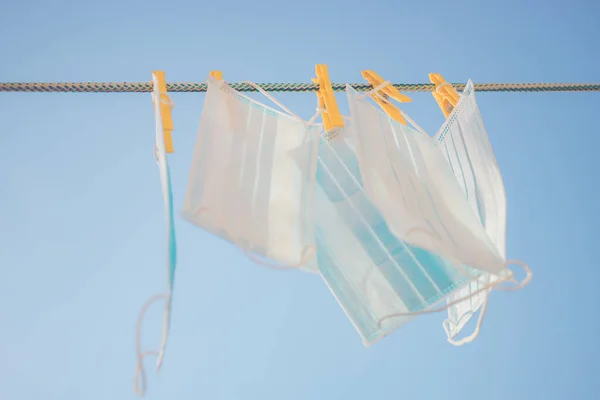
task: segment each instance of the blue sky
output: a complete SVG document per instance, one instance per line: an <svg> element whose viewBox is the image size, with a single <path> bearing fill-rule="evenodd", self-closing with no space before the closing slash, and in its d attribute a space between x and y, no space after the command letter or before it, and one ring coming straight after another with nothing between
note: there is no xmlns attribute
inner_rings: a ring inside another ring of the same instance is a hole
<svg viewBox="0 0 600 400"><path fill-rule="evenodd" d="M367 350L324 284L317 277L297 271L281 273L250 263L240 251L178 218L179 262L169 346L162 371L156 376L149 361L148 399L378 399L588 399L597 398L600 346L596 335L600 327L597 249L600 244L598 208L600 201L597 167L599 93L481 93L476 95L504 178L508 200L507 257L525 260L535 273L532 283L522 291L493 293L481 335L476 342L456 349L446 342L441 323L446 314L422 316ZM2 9L0 81L150 81L152 69L165 69L169 81L203 81L211 69L222 69L227 81L309 82L316 63L328 63L333 82L361 82L361 69L372 69L393 82L426 82L428 72L438 72L452 82L600 82L600 3L591 0L519 1L345 1L262 2L128 1L81 2L36 0L6 3ZM1 93L0 176L0 399L112 400L133 398L135 320L145 299L165 289L164 218L158 171L153 155L154 119L150 94ZM174 94L175 153L170 156L176 207L181 208L204 94ZM444 119L430 94L413 94L403 109L432 135ZM307 118L314 112L315 94L275 94L287 106ZM155 347L159 342L160 306L150 311L144 330L147 347Z"/></svg>

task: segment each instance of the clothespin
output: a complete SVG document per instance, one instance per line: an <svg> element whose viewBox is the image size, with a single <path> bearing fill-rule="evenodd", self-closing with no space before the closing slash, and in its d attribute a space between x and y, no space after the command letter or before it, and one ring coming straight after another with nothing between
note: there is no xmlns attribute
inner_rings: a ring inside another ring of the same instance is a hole
<svg viewBox="0 0 600 400"><path fill-rule="evenodd" d="M167 89L164 71L153 71L153 74L157 77L160 96L160 111L164 133L165 149L166 153L173 153L174 151L172 137L172 132L174 129L171 111L172 106L171 101L167 93Z"/></svg>
<svg viewBox="0 0 600 400"><path fill-rule="evenodd" d="M449 83L438 73L430 73L429 76L431 83L436 84L432 94L438 105L446 118L448 117L458 102L459 98L459 95L455 88Z"/></svg>
<svg viewBox="0 0 600 400"><path fill-rule="evenodd" d="M212 71L210 71L210 76L218 80L223 80L223 78L222 71L214 70Z"/></svg>
<svg viewBox="0 0 600 400"><path fill-rule="evenodd" d="M318 84L319 88L316 93L318 101L318 107L324 110L321 114L324 126L326 132L336 128L342 128L344 125L343 119L338 107L329 77L327 64L317 64L315 67L317 78L312 79L313 83Z"/></svg>
<svg viewBox="0 0 600 400"><path fill-rule="evenodd" d="M412 102L412 99L400 92L400 91L390 84L379 90L379 94L375 93L370 96L386 113L390 117L398 122L406 125L406 121L403 117L401 111L391 103L388 99L391 98L399 102ZM375 88L383 84L386 81L374 71L370 70L363 70L362 73L363 78L365 79Z"/></svg>

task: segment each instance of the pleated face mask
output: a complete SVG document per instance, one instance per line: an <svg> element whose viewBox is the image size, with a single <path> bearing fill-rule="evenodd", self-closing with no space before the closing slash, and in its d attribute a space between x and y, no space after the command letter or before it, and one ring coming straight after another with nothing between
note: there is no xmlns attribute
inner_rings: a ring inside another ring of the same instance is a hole
<svg viewBox="0 0 600 400"><path fill-rule="evenodd" d="M207 92L193 159L183 214L191 222L237 245L256 261L260 261L254 254L272 260L280 267L304 266L314 253L314 233L312 207L320 127L309 124L291 113L287 114L272 109L239 93L222 81L209 77Z"/></svg>
<svg viewBox="0 0 600 400"><path fill-rule="evenodd" d="M464 282L465 277L443 259L427 251L408 244L398 239L391 231L384 218L365 193L356 155L348 140L351 136L351 121L346 127L330 134L320 144L315 197L317 260L320 273L367 346L387 335L409 320L411 313L419 313L444 298L445 294Z"/></svg>
<svg viewBox="0 0 600 400"><path fill-rule="evenodd" d="M476 102L473 83L469 80L456 106L435 137L455 176L470 206L481 222L489 237L502 257L506 258L506 199L503 181L478 107ZM481 292L482 287L496 280L495 276L485 273L480 278L471 282L448 297L448 302L453 303L458 299L469 297L469 299L453 305L448 309L448 318L443 324L451 343L458 344L452 340L458 334L473 315L486 303L490 289ZM460 344L474 339L478 332L478 328L473 335L462 340Z"/></svg>
<svg viewBox="0 0 600 400"><path fill-rule="evenodd" d="M395 235L402 240L451 260L458 266L463 264L472 267L474 273L488 272L498 274L506 270L505 262L466 200L448 163L434 140L426 134L395 121L369 103L364 95L360 96L353 88L347 87L357 149L357 156L367 195L386 219Z"/></svg>
<svg viewBox="0 0 600 400"><path fill-rule="evenodd" d="M531 279L531 272L525 263L514 260L505 261L504 247L499 249L497 240L492 240L473 205L477 203L477 211L487 206L490 212L498 205L488 196L501 197L499 201L502 205L504 193L499 175L493 176L494 167L490 166L481 178L486 180L486 189L479 194L480 201L473 203L468 201L462 186L458 182L451 165L442 152L440 144L421 130L416 130L395 121L370 104L351 87L347 87L352 119L355 124L354 132L357 145L357 159L367 195L384 217L395 236L416 247L438 256L450 264L453 271L461 276L445 293L447 300L446 306L418 313L435 312L472 300L479 301L477 297L493 287L502 290L517 290L525 286ZM510 263L518 264L525 269L527 276L521 284L515 281L513 273L507 267ZM508 281L518 284L511 287L497 286ZM457 294L450 294L457 286L463 288ZM497 216L506 211L494 210ZM492 225L494 230L498 231L498 223ZM487 198L482 198L484 192Z"/></svg>

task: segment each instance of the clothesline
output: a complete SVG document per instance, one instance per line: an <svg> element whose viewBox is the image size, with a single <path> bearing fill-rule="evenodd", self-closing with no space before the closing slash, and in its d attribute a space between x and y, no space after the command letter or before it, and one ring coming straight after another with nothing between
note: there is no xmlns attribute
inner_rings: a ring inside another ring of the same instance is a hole
<svg viewBox="0 0 600 400"><path fill-rule="evenodd" d="M56 82L40 83L0 82L0 92L70 92L74 93L81 92L104 93L144 93L153 91L152 82ZM474 85L476 91L481 92L600 92L600 84L580 83L480 83ZM257 83L264 90L274 92L315 92L318 88L318 84L308 83ZM167 82L167 92L207 92L207 83ZM399 91L410 92L430 92L435 89L435 85L430 83L399 83L394 85ZM228 83L231 87L238 91L245 92L257 92L256 88L245 83ZM356 91L367 91L373 88L369 83L349 83ZM345 90L346 83L332 83L333 91L340 92ZM452 83L453 87L460 92L464 89L466 83Z"/></svg>

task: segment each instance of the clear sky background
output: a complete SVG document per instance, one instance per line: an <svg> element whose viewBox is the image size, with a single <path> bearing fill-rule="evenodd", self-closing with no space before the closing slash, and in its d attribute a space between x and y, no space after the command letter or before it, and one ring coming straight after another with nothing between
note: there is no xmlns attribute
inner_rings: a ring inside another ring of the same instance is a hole
<svg viewBox="0 0 600 400"><path fill-rule="evenodd" d="M279 272L252 263L237 249L178 218L179 262L168 351L160 375L153 373L154 360L148 360L148 399L282 400L337 399L463 399L597 399L600 387L599 234L598 120L600 93L479 93L477 97L505 182L508 199L507 257L525 260L535 273L532 283L521 292L493 292L482 332L476 343L456 348L447 343L441 324L446 313L419 317L368 350L320 278L300 271ZM428 82L427 73L438 72L451 82L600 82L600 2L594 0L414 1L239 1L7 1L2 2L0 33L0 81L150 81L152 69L166 70L168 81L204 81L211 69L221 69L227 81L309 82L316 63L328 63L333 82L361 82L361 69L372 69L393 82ZM135 321L141 306L151 295L165 290L165 228L158 170L153 154L154 118L150 94L114 94L0 93L0 400L116 400L133 398ZM176 207L181 210L204 94L174 93L175 153L170 156ZM402 109L433 135L444 119L430 94L410 94L414 101ZM277 98L303 117L311 117L316 104L314 94L276 94ZM144 342L150 349L159 345L160 305L148 314ZM340 95L341 110L348 110L344 97Z"/></svg>

